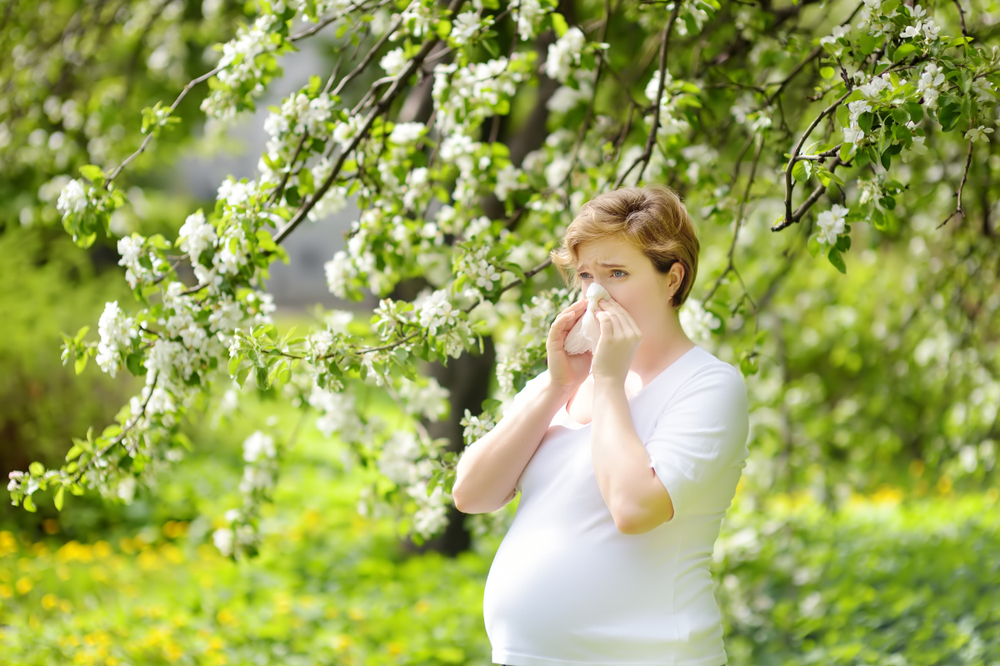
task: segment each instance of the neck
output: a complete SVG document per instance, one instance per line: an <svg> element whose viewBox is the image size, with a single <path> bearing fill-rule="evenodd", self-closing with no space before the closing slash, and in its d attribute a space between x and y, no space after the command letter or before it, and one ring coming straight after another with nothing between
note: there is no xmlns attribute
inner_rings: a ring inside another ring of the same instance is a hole
<svg viewBox="0 0 1000 666"><path fill-rule="evenodd" d="M644 335L630 366L630 370L640 375L644 384L653 379L671 364L696 345L688 337L680 326L676 310L671 308L661 325L655 328L659 335Z"/></svg>

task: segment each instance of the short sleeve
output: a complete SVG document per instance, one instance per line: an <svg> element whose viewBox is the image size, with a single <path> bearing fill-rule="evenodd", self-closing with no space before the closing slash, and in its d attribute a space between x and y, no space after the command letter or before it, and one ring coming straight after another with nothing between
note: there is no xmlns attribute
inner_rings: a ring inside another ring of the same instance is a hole
<svg viewBox="0 0 1000 666"><path fill-rule="evenodd" d="M522 390L518 392L507 406L503 410L503 418L516 411L523 404L529 402L537 396L541 390L548 375L547 368L534 378L528 380Z"/></svg>
<svg viewBox="0 0 1000 666"><path fill-rule="evenodd" d="M736 481L748 455L747 442L749 426L747 393L741 374L731 365L719 362L697 372L682 384L657 419L652 434L645 443L652 467L670 496L676 516L685 516L694 504L717 492L723 511L731 501ZM731 483L719 483L720 477L735 470L728 478Z"/></svg>

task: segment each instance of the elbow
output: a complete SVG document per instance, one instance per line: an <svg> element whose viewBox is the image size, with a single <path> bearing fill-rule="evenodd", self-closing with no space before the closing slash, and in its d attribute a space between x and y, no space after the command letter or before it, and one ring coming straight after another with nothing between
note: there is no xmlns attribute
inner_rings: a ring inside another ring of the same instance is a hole
<svg viewBox="0 0 1000 666"><path fill-rule="evenodd" d="M669 516L658 515L644 510L640 506L632 505L614 507L611 512L615 525L619 532L626 535L639 535L650 531L672 518L672 508Z"/></svg>
<svg viewBox="0 0 1000 666"><path fill-rule="evenodd" d="M483 507L482 498L469 485L468 480L462 477L457 477L452 489L452 499L456 509L462 513L467 514L485 513L491 510Z"/></svg>
<svg viewBox="0 0 1000 666"><path fill-rule="evenodd" d="M461 478L456 478L452 491L452 499L457 510L464 514L476 513L473 507L473 499L469 495L468 489Z"/></svg>
<svg viewBox="0 0 1000 666"><path fill-rule="evenodd" d="M620 512L612 514L616 528L621 533L627 535L637 535L642 534L651 530L652 526L647 524L642 518L629 513Z"/></svg>

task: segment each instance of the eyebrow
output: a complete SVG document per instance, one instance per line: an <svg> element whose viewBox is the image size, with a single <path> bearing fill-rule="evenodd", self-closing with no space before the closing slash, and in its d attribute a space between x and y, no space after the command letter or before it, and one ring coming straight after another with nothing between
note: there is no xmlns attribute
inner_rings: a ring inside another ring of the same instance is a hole
<svg viewBox="0 0 1000 666"><path fill-rule="evenodd" d="M602 261L595 262L598 267L609 268L625 268L625 266L620 264L616 264ZM587 267L584 265L578 265L577 270Z"/></svg>

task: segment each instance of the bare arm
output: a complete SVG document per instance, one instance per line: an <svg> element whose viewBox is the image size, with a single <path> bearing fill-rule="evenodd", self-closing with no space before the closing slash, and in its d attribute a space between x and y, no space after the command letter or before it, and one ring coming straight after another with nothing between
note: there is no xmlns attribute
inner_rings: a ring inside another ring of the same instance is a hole
<svg viewBox="0 0 1000 666"><path fill-rule="evenodd" d="M594 401L603 408L593 411L591 442L593 462L597 483L619 531L628 534L642 534L673 518L673 506L670 496L653 470L648 452L636 432L623 386L612 380L596 379Z"/></svg>
<svg viewBox="0 0 1000 666"><path fill-rule="evenodd" d="M514 497L516 483L544 436L554 415L570 396L566 389L554 385L548 380L536 398L523 404L486 435L468 447L458 463L456 479L452 493L456 507L464 513L484 513L498 510Z"/></svg>
<svg viewBox="0 0 1000 666"><path fill-rule="evenodd" d="M584 311L588 302L584 299L564 310L555 320L550 329L547 340L548 375L546 383L536 395L505 418L489 433L468 447L458 463L452 494L456 507L464 513L485 513L499 509L514 497L516 483L543 438L554 415L568 400L587 376L592 356L588 353L571 356L564 349L565 338Z"/></svg>
<svg viewBox="0 0 1000 666"><path fill-rule="evenodd" d="M592 364L595 383L594 404L601 406L593 411L591 438L592 458L598 486L619 531L628 534L642 534L673 518L673 505L669 494L652 467L649 455L634 426L624 387L624 380L642 335L632 318L618 303L601 300L601 312L596 315L601 325L601 338Z"/></svg>

